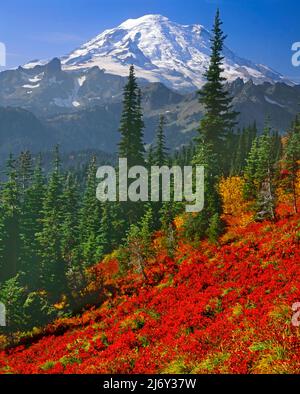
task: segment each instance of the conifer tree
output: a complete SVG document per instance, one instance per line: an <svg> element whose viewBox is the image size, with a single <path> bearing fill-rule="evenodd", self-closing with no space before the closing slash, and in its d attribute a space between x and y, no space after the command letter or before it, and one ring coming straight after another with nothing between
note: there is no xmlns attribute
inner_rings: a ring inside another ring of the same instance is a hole
<svg viewBox="0 0 300 394"><path fill-rule="evenodd" d="M293 199L293 204L295 213L299 212L298 211L298 207L297 202L298 198L297 187L297 183L299 175L300 167L300 123L297 117L293 123L291 130L289 134L287 143L285 147L284 158L284 163L286 168L288 172L288 183L289 189L292 193Z"/></svg>
<svg viewBox="0 0 300 394"><path fill-rule="evenodd" d="M274 175L276 159L274 155L274 148L277 141L271 134L271 129L268 127L266 127L264 133L260 138L260 142L258 148L258 159L256 173L257 179L260 185L259 195L258 202L258 207L257 218L262 219L269 218L273 220L275 219L275 212L274 179Z"/></svg>
<svg viewBox="0 0 300 394"><path fill-rule="evenodd" d="M278 155L278 151L280 150L278 136L270 131L271 129L267 122L264 131L264 133L256 139L250 152L245 171L245 176L246 182L245 187L246 197L254 198L256 201L257 220L262 220L266 218L273 220L275 219L275 193L274 193L276 170L276 163Z"/></svg>
<svg viewBox="0 0 300 394"><path fill-rule="evenodd" d="M152 143L149 147L148 153L147 156L147 165L149 171L151 168L151 166L155 165L154 156L154 149Z"/></svg>
<svg viewBox="0 0 300 394"><path fill-rule="evenodd" d="M160 116L159 124L157 132L156 140L156 144L154 152L154 164L160 167L166 165L168 160L167 153L166 143L165 138L164 129L165 123L165 119L164 115Z"/></svg>
<svg viewBox="0 0 300 394"><path fill-rule="evenodd" d="M153 213L151 207L149 207L139 223L131 225L127 235L126 243L126 247L129 254L130 264L134 266L137 272L141 274L144 280L146 280L147 276L145 271L145 267L147 260L150 256L152 252L152 239L153 217Z"/></svg>
<svg viewBox="0 0 300 394"><path fill-rule="evenodd" d="M41 156L39 156L34 172L31 184L24 194L24 201L22 207L20 230L21 243L20 260L20 266L25 275L24 279L31 290L36 289L40 287L41 269L40 248L40 244L37 238L37 234L41 232L43 228L42 222L43 216L43 204L46 190L45 179L43 173L41 161Z"/></svg>
<svg viewBox="0 0 300 394"><path fill-rule="evenodd" d="M110 252L112 247L116 242L114 231L114 217L112 208L112 204L108 202L103 204L102 211L102 216L100 226L100 233L97 238L98 248L98 254L104 255Z"/></svg>
<svg viewBox="0 0 300 394"><path fill-rule="evenodd" d="M41 269L41 278L44 288L51 293L54 298L58 295L62 293L65 286L65 273L66 267L63 260L61 243L62 239L63 207L63 177L62 179L59 151L58 147L55 148L54 157L53 170L48 183L43 204L42 231L38 234L38 238L40 245Z"/></svg>
<svg viewBox="0 0 300 394"><path fill-rule="evenodd" d="M231 172L232 175L238 175L242 173L247 163L247 159L249 155L254 140L257 136L257 130L255 122L253 125L244 128L238 131L236 135L236 140L234 143L236 146L234 157L234 160ZM231 150L234 152L234 149Z"/></svg>
<svg viewBox="0 0 300 394"><path fill-rule="evenodd" d="M18 175L20 186L20 190L21 196L24 196L25 191L27 190L31 183L33 171L32 166L32 160L31 153L28 151L24 151L26 152L22 152L19 158L18 163L18 169L19 177Z"/></svg>
<svg viewBox="0 0 300 394"><path fill-rule="evenodd" d="M119 144L119 157L127 159L128 168L139 165L140 166L145 166L145 150L143 140L143 132L144 126L141 102L141 93L136 80L134 66L131 66L128 81L124 89L123 108L121 119L120 131L121 135L121 140ZM118 207L120 220L119 225L123 225L123 230L120 232L126 233L130 225L137 222L144 215L144 203L140 201L136 202L127 201L125 202L119 202ZM128 186L132 183L129 181Z"/></svg>
<svg viewBox="0 0 300 394"><path fill-rule="evenodd" d="M257 191L258 187L256 173L258 157L258 152L259 138L255 138L253 142L247 159L247 163L245 169L245 174L244 174L246 182L245 184L244 191L245 198L250 199L254 199L257 195Z"/></svg>
<svg viewBox="0 0 300 394"><path fill-rule="evenodd" d="M20 248L20 234L19 232L21 208L20 203L20 193L16 163L12 155L10 155L7 165L7 180L4 184L1 193L0 243L1 261L0 260L1 269L0 278L3 280L13 278L17 273L19 268L18 263L18 259Z"/></svg>
<svg viewBox="0 0 300 394"><path fill-rule="evenodd" d="M223 224L220 218L222 211L222 204L220 195L218 189L220 174L220 166L217 154L213 152L213 149L211 145L202 143L204 144L199 145L198 150L193 160L193 165L202 165L204 168L204 185L205 199L204 210L193 217L191 217L186 226L189 238L200 238L207 235L212 240L215 234L220 234L223 229Z"/></svg>
<svg viewBox="0 0 300 394"><path fill-rule="evenodd" d="M236 138L236 142L237 144L235 150L233 151L234 153L233 158L233 162L231 166L231 175L238 175L241 171L242 167L243 155L245 147L245 129L241 130L240 129L237 131Z"/></svg>
<svg viewBox="0 0 300 394"><path fill-rule="evenodd" d="M96 174L97 170L96 157L93 157L88 169L87 178L82 206L80 212L80 237L81 253L83 258L84 266L89 266L99 261L102 256L99 252L97 240L101 232L101 226L102 210L101 203L97 200L96 195L97 184L96 181Z"/></svg>
<svg viewBox="0 0 300 394"><path fill-rule="evenodd" d="M123 158L127 158L129 167L136 165L144 165L144 155L145 151L143 141L143 133L144 125L141 104L141 93L136 80L134 66L131 66L128 81L124 88L123 107L123 113L122 111L120 130L121 136L121 140L119 144L119 157Z"/></svg>
<svg viewBox="0 0 300 394"><path fill-rule="evenodd" d="M5 305L6 309L6 331L11 334L15 331L20 330L24 325L25 321L25 317L23 305L26 299L26 295L24 287L20 283L19 274L5 281L0 284L0 296L1 302Z"/></svg>
<svg viewBox="0 0 300 394"><path fill-rule="evenodd" d="M224 152L224 148L227 144L228 136L236 124L237 112L233 111L232 106L232 100L224 85L225 78L221 75L224 70L222 66L224 58L222 52L224 45L224 41L226 37L223 33L219 10L217 10L213 31L213 36L212 40L210 64L208 69L205 75L207 82L199 93L199 101L205 108L205 115L201 121L199 130L200 136L200 141L210 145L213 153L216 153L221 164L221 170L228 173L228 159L231 155L231 152Z"/></svg>
<svg viewBox="0 0 300 394"><path fill-rule="evenodd" d="M79 187L76 178L72 174L68 173L66 177L63 194L62 195L63 206L62 223L62 255L67 267L71 267L79 264L79 228L78 224L79 218Z"/></svg>

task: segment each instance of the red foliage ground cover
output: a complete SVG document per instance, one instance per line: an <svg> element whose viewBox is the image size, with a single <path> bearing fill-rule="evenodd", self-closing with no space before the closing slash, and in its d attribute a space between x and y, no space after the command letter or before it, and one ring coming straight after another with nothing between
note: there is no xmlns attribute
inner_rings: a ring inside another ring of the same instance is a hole
<svg viewBox="0 0 300 394"><path fill-rule="evenodd" d="M244 228L235 228L223 241L223 245L215 246L203 241L196 248L182 242L175 257L171 259L162 250L147 266L148 283L144 284L133 274L125 279L118 279L119 295L113 295L100 308L91 310L79 317L58 321L47 329L43 338L27 347L21 347L0 353L0 372L24 374L51 373L229 373L300 373L300 329L291 324L293 303L300 300L300 229L299 216L285 217L276 223L252 223ZM62 326L67 331L62 335L56 334ZM111 264L116 271L116 260L105 264ZM97 268L109 271L108 266Z"/></svg>

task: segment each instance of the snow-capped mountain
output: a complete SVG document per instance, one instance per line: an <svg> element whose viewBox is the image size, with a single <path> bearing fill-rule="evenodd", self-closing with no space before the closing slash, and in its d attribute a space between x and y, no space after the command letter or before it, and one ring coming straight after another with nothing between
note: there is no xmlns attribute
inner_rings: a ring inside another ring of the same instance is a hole
<svg viewBox="0 0 300 394"><path fill-rule="evenodd" d="M127 76L129 65L135 64L137 76L151 82L161 82L170 88L182 91L191 91L201 87L205 80L203 75L209 64L211 33L201 25L183 25L173 22L161 15L146 15L137 19L129 19L116 28L105 31L73 52L61 58L64 70L86 69L97 66L108 73L123 76ZM248 60L240 58L225 46L223 53L225 57L224 66L224 76L230 81L240 78L245 81L252 79L254 83L275 82L280 81L290 83L280 74L266 66L255 64Z"/></svg>

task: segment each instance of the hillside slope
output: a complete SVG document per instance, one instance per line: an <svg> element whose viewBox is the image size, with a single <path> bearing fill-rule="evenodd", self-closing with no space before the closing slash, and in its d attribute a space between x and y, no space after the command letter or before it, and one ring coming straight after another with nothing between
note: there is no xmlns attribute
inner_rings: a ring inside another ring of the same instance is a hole
<svg viewBox="0 0 300 394"><path fill-rule="evenodd" d="M78 317L59 321L46 329L43 337L32 341L31 345L0 353L0 373L198 373L300 373L299 344L300 330L291 324L293 303L300 300L300 234L299 215L282 217L277 223L249 223L244 226L231 226L221 240L221 245L216 246L204 241L193 247L181 241L174 258L168 257L158 233L154 243L156 257L148 263L147 270L148 281L144 284L133 271L125 276L120 275L117 261L112 257L97 266L98 277L105 278L106 300L102 306L88 311Z"/></svg>

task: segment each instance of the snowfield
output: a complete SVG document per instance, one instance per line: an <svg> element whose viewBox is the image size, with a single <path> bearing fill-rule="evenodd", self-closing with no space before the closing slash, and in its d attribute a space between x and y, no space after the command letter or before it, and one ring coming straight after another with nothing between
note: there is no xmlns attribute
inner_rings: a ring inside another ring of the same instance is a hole
<svg viewBox="0 0 300 394"><path fill-rule="evenodd" d="M151 82L161 82L170 88L182 91L191 91L202 87L205 81L204 73L209 64L211 33L201 25L183 25L173 22L161 15L146 15L137 19L130 19L115 28L107 30L61 59L64 70L73 70L86 69L97 66L109 73L124 76L128 75L128 66L134 63L137 76ZM266 82L276 82L280 81L290 83L280 74L264 65L258 65L248 60L240 58L225 46L224 51L224 76L230 81L240 78L247 82L251 78L255 84Z"/></svg>

